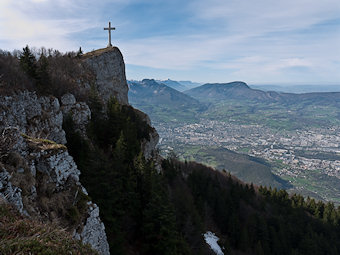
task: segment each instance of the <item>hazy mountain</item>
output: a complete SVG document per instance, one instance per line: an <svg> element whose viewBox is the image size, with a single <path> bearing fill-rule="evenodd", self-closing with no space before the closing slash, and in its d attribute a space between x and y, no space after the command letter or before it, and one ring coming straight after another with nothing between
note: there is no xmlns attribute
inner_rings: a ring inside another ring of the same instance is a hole
<svg viewBox="0 0 340 255"><path fill-rule="evenodd" d="M189 81L178 81L179 83L185 86L186 86L187 89L191 89L202 85L202 83L200 83Z"/></svg>
<svg viewBox="0 0 340 255"><path fill-rule="evenodd" d="M178 119L194 121L196 117L196 113L205 109L205 106L195 99L163 84L160 84L152 79L145 79L139 82L135 81L128 81L129 88L129 102L134 106L150 115L152 120L155 121L161 120L166 121L178 120Z"/></svg>
<svg viewBox="0 0 340 255"><path fill-rule="evenodd" d="M265 91L273 91L291 93L303 93L322 92L340 92L340 85L285 85L287 86L281 85L248 85L252 88L255 89L259 89Z"/></svg>
<svg viewBox="0 0 340 255"><path fill-rule="evenodd" d="M228 99L255 100L270 100L274 99L279 96L277 92L263 92L265 91L251 89L247 84L243 82L237 81L238 82L224 83L213 83L211 84L209 83L183 92L199 100L212 102L224 100Z"/></svg>
<svg viewBox="0 0 340 255"><path fill-rule="evenodd" d="M169 79L167 80L156 80L158 83L167 85L169 87L181 92L188 89L189 88L184 85L176 81L174 81Z"/></svg>
<svg viewBox="0 0 340 255"><path fill-rule="evenodd" d="M128 82L130 90L129 91L129 98L131 103L137 102L139 103L142 101L152 103L158 103L161 105L170 105L178 107L184 107L190 105L200 105L199 101L170 87L167 85L161 84L152 79L145 79L140 82ZM176 83L178 82L170 81Z"/></svg>
<svg viewBox="0 0 340 255"><path fill-rule="evenodd" d="M324 104L328 105L330 104L334 104L338 105L340 102L340 92L321 92L297 94L289 93L285 93L273 91L264 91L250 88L246 83L237 81L238 82L206 84L183 92L203 102L218 102L226 100L234 99L244 101L254 101L266 103L270 103L277 102L287 104L292 104L299 103L303 102L307 104Z"/></svg>

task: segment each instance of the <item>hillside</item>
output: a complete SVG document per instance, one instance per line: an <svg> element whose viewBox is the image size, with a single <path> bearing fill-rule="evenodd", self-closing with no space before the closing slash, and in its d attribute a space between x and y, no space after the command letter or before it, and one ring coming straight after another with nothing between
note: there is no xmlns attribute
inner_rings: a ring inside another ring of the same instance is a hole
<svg viewBox="0 0 340 255"><path fill-rule="evenodd" d="M252 183L259 185L275 187L279 189L288 189L292 187L292 185L278 176L273 174L271 165L263 159L249 156L245 154L237 153L228 149L215 146L201 146L177 144L175 149L177 154L184 159L208 165L220 171L226 171L247 183Z"/></svg>
<svg viewBox="0 0 340 255"><path fill-rule="evenodd" d="M177 221L184 236L189 240L189 245L194 250L193 254L205 253L199 250L200 233L207 231L215 232L220 239L219 243L225 254L324 254L339 254L339 243L335 240L339 240L339 209L335 209L331 203L323 204L309 198L305 199L298 195L289 196L286 191L259 187L243 183L226 173L222 173L202 165L192 162L181 163L172 159L163 162L164 173L170 188L170 195L174 205Z"/></svg>
<svg viewBox="0 0 340 255"><path fill-rule="evenodd" d="M223 83L205 84L195 88L183 92L203 102L209 101L207 102L219 102L223 100L233 99L246 100L273 100L278 95L275 92L273 96L268 91L268 93L258 90L251 89L246 83L242 82L233 82L229 83Z"/></svg>

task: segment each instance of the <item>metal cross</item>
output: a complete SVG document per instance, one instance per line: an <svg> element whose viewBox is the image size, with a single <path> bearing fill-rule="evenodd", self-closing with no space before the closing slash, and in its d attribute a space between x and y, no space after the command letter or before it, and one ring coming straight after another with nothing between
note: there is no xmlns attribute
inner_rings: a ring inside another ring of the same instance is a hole
<svg viewBox="0 0 340 255"><path fill-rule="evenodd" d="M108 28L104 28L104 30L108 30L109 34L109 42L107 47L112 47L111 40L111 30L115 30L115 27L111 27L111 22L109 22L109 27Z"/></svg>

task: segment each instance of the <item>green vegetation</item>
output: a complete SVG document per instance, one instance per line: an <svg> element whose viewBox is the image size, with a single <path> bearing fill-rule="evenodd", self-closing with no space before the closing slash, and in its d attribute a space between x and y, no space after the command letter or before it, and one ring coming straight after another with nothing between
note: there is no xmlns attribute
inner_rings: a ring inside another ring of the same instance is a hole
<svg viewBox="0 0 340 255"><path fill-rule="evenodd" d="M56 225L47 224L43 224L28 218L19 215L19 213L9 205L5 204L0 201L0 254L6 255L17 254L35 254L58 255L75 254L82 255L99 254L88 246L90 245L84 245L79 241L72 239L71 235Z"/></svg>
<svg viewBox="0 0 340 255"><path fill-rule="evenodd" d="M34 91L41 95L53 95L59 98L67 92L74 94L77 98L86 99L86 95L83 90L79 90L79 84L93 84L94 80L94 76L91 70L83 63L79 60L81 54L74 52L70 52L63 54L57 50L41 48L42 49L32 49L27 46L20 52L16 52L12 53L0 50L0 72L1 76L0 83L1 85L0 92L7 94L19 89Z"/></svg>
<svg viewBox="0 0 340 255"><path fill-rule="evenodd" d="M211 120L223 120L228 121L232 120L234 123L251 125L252 124L258 124L277 130L294 130L309 127L326 127L332 125L339 125L340 121L338 117L340 113L339 107L330 105L328 106L318 105L318 102L307 104L304 102L292 104L282 104L281 102L275 103L257 102L236 100L230 99L230 100L217 103L211 104L208 110L203 113L202 117Z"/></svg>
<svg viewBox="0 0 340 255"><path fill-rule="evenodd" d="M324 174L319 171L309 171L306 173L302 173L295 177L282 177L285 179L290 180L290 181L294 187L291 191L301 193L302 195L315 197L324 200L333 202L340 205L340 181L337 177L331 176ZM305 189L301 189L302 186Z"/></svg>
<svg viewBox="0 0 340 255"><path fill-rule="evenodd" d="M62 144L58 144L53 141L47 139L37 138L32 137L25 134L21 134L21 135L26 141L42 150L59 150L59 149L63 150L67 150L67 148L66 146Z"/></svg>
<svg viewBox="0 0 340 255"><path fill-rule="evenodd" d="M176 108L159 105L148 105L144 103L140 104L141 103L137 103L133 104L133 106L142 111L148 113L153 122L160 123L181 123L183 122L188 123L192 123L197 122L199 118L198 117L197 111L198 111L197 107L193 106L194 107L174 107Z"/></svg>
<svg viewBox="0 0 340 255"><path fill-rule="evenodd" d="M309 198L305 199L299 195L289 196L286 191L250 185L242 183L226 173L219 172L193 162L179 162L173 159L169 159L163 163L164 171L172 191L177 190L181 191L179 198L174 194L173 199L179 224L183 223L193 215L198 222L205 223L205 229L215 231L221 239L220 243L225 247L225 254L279 254L338 254L340 250L339 238L340 208L336 208L330 203L325 204ZM188 205L183 207L184 198ZM184 231L183 235L188 234Z"/></svg>
<svg viewBox="0 0 340 255"><path fill-rule="evenodd" d="M127 254L131 253L148 254L207 254L209 249L201 234L210 229L219 236L227 254L338 254L340 241L339 230L340 209L336 209L333 204L327 204L297 195L289 196L285 190L270 189L242 183L225 171L220 172L196 163L188 162L180 162L172 158L163 161L163 173L158 173L151 162L145 162L140 149L140 141L147 138L151 128L139 118L131 107L119 105L113 98L108 104L104 115L94 93L90 98L93 117L88 127L89 140L85 140L81 135L75 132L70 119L63 124L67 133L68 147L82 172L81 181L88 190L91 197L99 206L106 228L111 254ZM246 163L243 157L236 160L234 165L230 165L227 170L237 168L238 164ZM265 167L267 163L260 160L247 158L255 165L260 164ZM190 148L191 152L199 155L206 152L198 148ZM219 159L218 151L214 151L215 157L210 161L217 163Z"/></svg>
<svg viewBox="0 0 340 255"><path fill-rule="evenodd" d="M141 141L148 138L152 128L144 122L132 107L119 105L116 100L111 99L106 108L107 113L103 114L95 93L90 96L90 104L92 112L92 119L88 127L88 134L89 140L83 138L79 133L75 133L71 119L65 121L64 126L67 136L69 152L74 158L79 168L82 172L81 181L88 191L93 200L100 208L101 218L104 222L110 247L111 254L127 254L131 251L137 251L141 254L185 254L185 243L176 228L176 221L172 205L170 202L166 186L163 178L155 169L152 162L146 162L141 151ZM77 213L73 210L69 212L71 219Z"/></svg>

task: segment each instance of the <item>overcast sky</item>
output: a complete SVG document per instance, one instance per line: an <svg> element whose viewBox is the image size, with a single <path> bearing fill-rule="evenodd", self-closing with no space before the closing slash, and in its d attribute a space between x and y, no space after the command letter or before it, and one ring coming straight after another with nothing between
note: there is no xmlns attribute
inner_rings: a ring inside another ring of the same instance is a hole
<svg viewBox="0 0 340 255"><path fill-rule="evenodd" d="M111 21L116 30L112 32L112 41L123 53L126 65L127 79L153 78L160 79L189 80L201 82L227 82L237 80L245 81L249 84L340 84L340 0L122 0L0 0L0 49L6 50L21 49L27 44L31 46L53 48L63 51L78 50L80 45L84 51L106 47L108 34L102 29Z"/></svg>

